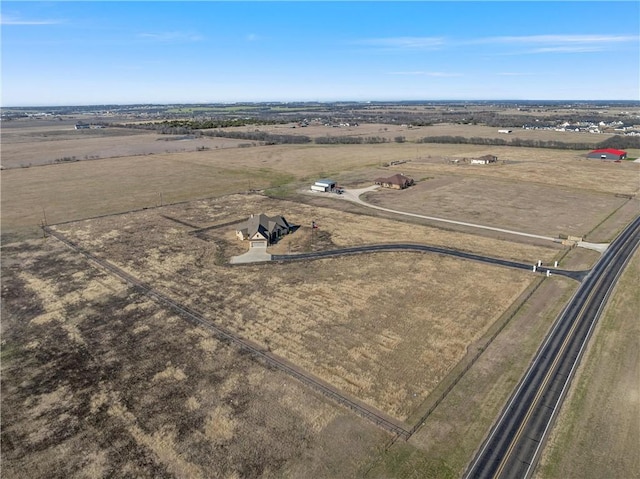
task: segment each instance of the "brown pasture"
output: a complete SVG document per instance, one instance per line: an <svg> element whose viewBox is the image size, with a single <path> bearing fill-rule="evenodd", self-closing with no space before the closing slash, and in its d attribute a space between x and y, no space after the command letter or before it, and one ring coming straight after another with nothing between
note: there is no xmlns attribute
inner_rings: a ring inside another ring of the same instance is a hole
<svg viewBox="0 0 640 479"><path fill-rule="evenodd" d="M502 179L461 175L439 175L432 179L426 179L407 189L400 191L381 188L365 195L364 199L373 204L392 209L503 228L556 237L561 233L583 237L629 199L607 194L534 183L516 183Z"/></svg>
<svg viewBox="0 0 640 479"><path fill-rule="evenodd" d="M404 171L434 190L443 209L448 195L465 215L472 214L466 202L489 188L501 200L495 215L516 226L524 222L518 209L546 218L544 229L596 227L594 233L605 242L635 213L638 201L615 198L615 194L637 194L640 164L585 161L583 152L521 148L401 143L338 146L294 145L215 149L134 156L156 142L148 133L108 139L92 133L78 142L62 132L53 140L22 137L29 152L21 159L32 162L49 148L68 157L111 145L132 156L2 171L3 287L2 291L3 473L9 477L49 477L52 470L71 478L89 475L181 476L344 477L409 477L432 470L434 477L458 477L554 318L576 285L568 279L550 277L541 285L411 441L386 448L387 434L282 375L266 369L170 314L60 247L54 240L7 245L6 239L35 235L44 215L50 224L142 208L146 210L57 226L80 244L231 329L399 418L413 418L437 393L442 380L484 339L519 294L540 280L525 273L442 257L410 253L378 254L312 262L227 267L228 256L246 251L247 245L235 239L233 226L208 230L199 237L188 234L196 228L214 226L255 213L283 214L301 228L270 251L283 253L382 242L419 242L528 262L560 260L566 267L587 268L598 258L596 253L496 239L371 216L375 213L351 205L351 214L332 199L294 202L236 193L271 187L285 197L319 177L331 176L347 186L369 184L373 178ZM482 167L446 162L495 153L504 164ZM416 191L383 193L403 210L416 207L421 198L400 202L401 195L428 194ZM577 210L557 219L555 193ZM484 201L478 218L489 222L491 201ZM535 192L546 198L533 208L526 202ZM411 160L390 169L380 165L397 160ZM213 198L157 208L158 204ZM313 219L321 226L314 234L308 226ZM391 139L405 130L384 131ZM68 142L66 147L56 151L55 141Z"/></svg>
<svg viewBox="0 0 640 479"><path fill-rule="evenodd" d="M428 145L432 150L425 146L426 156L418 151L418 159L388 169L390 174L400 171L417 179L432 176L437 173L457 174L478 177L491 177L513 182L521 182L524 188L529 183L538 183L556 187L566 187L615 194L636 195L640 189L640 163L625 161L618 163L611 161L589 160L581 152L562 150L504 147L491 147L476 145ZM489 154L498 156L498 163L486 165L471 165L467 160Z"/></svg>
<svg viewBox="0 0 640 479"><path fill-rule="evenodd" d="M63 162L79 161L158 154L163 153L194 152L199 148L214 149L235 148L246 141L222 138L176 136L151 133L140 130L113 128L82 130L74 130L72 125L60 130L53 130L46 128L11 129L3 132L1 140L2 152L2 165L5 169L46 165Z"/></svg>
<svg viewBox="0 0 640 479"><path fill-rule="evenodd" d="M36 228L45 215L51 223L158 205L162 194L163 203L173 202L281 185L290 182L302 186L319 177L332 176L339 180L353 177L364 179L356 172L366 170L370 179L400 171L419 179L444 174L458 174L564 187L589 189L599 192L634 194L638 189L640 164L625 162L616 164L582 159L575 152L524 148L492 148L470 145L394 144L349 146L291 145L220 149L116 158L103 160L7 170L2 172L2 213L3 233L16 233L23 236L37 234ZM456 166L446 163L447 158L461 158L479 156L488 153L497 154L500 160L507 160L507 164L480 166ZM394 168L373 169L385 162L411 160ZM40 144L46 150L48 141Z"/></svg>
<svg viewBox="0 0 640 479"><path fill-rule="evenodd" d="M534 278L530 273L443 257L410 253L389 253L285 264L228 267L222 264L229 251L238 251L232 244L244 244L233 237L233 228L209 231L207 241L188 234L190 229L176 219L198 227L223 223L220 212L227 211L226 221L246 216L247 206L239 207L247 196L235 196L225 205L225 199L198 202L185 210L176 206L58 226L58 230L88 249L180 301L203 312L206 317L260 344L345 391L378 408L401 419L406 418L465 355L469 345L480 339ZM435 233L428 228L401 224L394 234L392 221L358 216L263 198L260 211L283 214L294 223L303 218L315 217L326 236L325 247L354 244L378 243L383 234L386 241L407 240L403 233L413 230L413 238L431 239ZM556 250L546 248L546 258L550 260ZM519 251L524 245L514 244ZM439 241L447 243L445 235Z"/></svg>
<svg viewBox="0 0 640 479"><path fill-rule="evenodd" d="M502 134L497 131L502 128L477 125L470 125L446 123L427 126L412 126L405 124L389 124L363 123L356 125L349 122L349 126L337 124L328 125L313 123L306 127L300 127L296 122L284 125L269 125L257 127L237 127L224 129L228 131L252 132L256 130L273 134L281 134L307 136L311 138L344 136L361 137L380 137L392 142L398 137L404 137L404 141L413 142L427 137L450 136L459 136L467 138L494 138L504 140L508 142L514 139L549 141L595 145L614 135L608 133L598 134L591 134L583 132L561 132L553 130L538 130L518 128L511 128L512 134Z"/></svg>
<svg viewBox="0 0 640 479"><path fill-rule="evenodd" d="M64 477L71 478L102 477L183 477L194 478L281 477L286 476L332 478L338 470L352 478L363 464L374 460L379 449L391 436L365 420L323 398L282 373L267 368L212 337L210 332L176 317L89 263L56 241L32 241L3 246L2 329L2 436L2 476L7 479Z"/></svg>

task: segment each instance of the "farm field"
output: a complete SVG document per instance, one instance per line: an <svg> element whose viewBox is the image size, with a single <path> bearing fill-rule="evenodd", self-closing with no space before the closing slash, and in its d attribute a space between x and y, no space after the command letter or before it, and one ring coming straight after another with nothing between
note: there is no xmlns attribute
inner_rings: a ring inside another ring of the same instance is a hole
<svg viewBox="0 0 640 479"><path fill-rule="evenodd" d="M389 175L398 171L418 179L444 173L497 178L513 182L536 183L557 187L565 187L606 193L632 195L636 194L640 187L637 180L640 173L640 164L628 161L617 163L608 161L588 160L574 151L543 149L503 147L489 147L477 145L464 145L464 148L449 148L447 152L443 149L437 155L435 151L427 157L418 155L418 159L389 169ZM450 164L449 160L462 160L492 154L498 157L498 163L486 165Z"/></svg>
<svg viewBox="0 0 640 479"><path fill-rule="evenodd" d="M487 177L482 178L460 175L438 176L431 179L426 179L407 189L399 191L382 188L364 195L366 201L378 206L421 214L556 237L561 233L583 237L629 199L608 194L556 187L537 183L515 182Z"/></svg>
<svg viewBox="0 0 640 479"><path fill-rule="evenodd" d="M386 241L428 239L452 246L446 235L428 228L401 224L394 233L392 221L353 215L259 197L241 195L201 202L184 212L176 206L57 226L57 230L79 244L177 300L202 312L205 317L254 341L335 386L400 419L405 419L465 355L468 345L479 340L535 277L528 273L442 257L407 253L389 253L286 264L271 264L230 268L224 265L226 255L248 247L235 238L233 226L208 231L206 239L188 234L191 229L181 223L206 226L249 216L246 211L282 213L293 223L306 225L313 216L321 225L323 248L380 242L381 235ZM509 253L507 242L503 242L502 255L538 257L551 261L558 249L515 244ZM252 203L263 203L258 211L247 207ZM285 239L294 242L298 231ZM486 246L497 243L484 239Z"/></svg>
<svg viewBox="0 0 640 479"><path fill-rule="evenodd" d="M511 128L512 134L502 134L497 131L501 128L479 125L471 125L447 123L425 126L410 126L406 124L397 124L367 123L343 125L321 125L313 123L306 127L299 127L294 123L284 125L268 125L259 127L260 131L276 134L288 134L306 136L313 138L322 137L348 136L361 137L378 137L393 141L398 137L404 137L404 141L414 142L427 137L450 136L459 136L467 138L495 138L507 141L514 139L550 141L557 141L571 143L597 144L614 135L611 134L592 134L581 132L561 132L550 130L529 130L521 128ZM254 131L256 128L239 127L224 129L230 131Z"/></svg>
<svg viewBox="0 0 640 479"><path fill-rule="evenodd" d="M540 240L530 240L400 217L342 200L338 195L309 194L309 184L321 177L331 177L347 188L369 186L375 178L400 172L416 178L417 185L405 191L379 190L366 195L367 201L394 209L547 235L578 234L593 242L609 242L639 211L640 163L587 161L582 151L467 145L411 143L421 137L449 135L510 138L523 134L564 141L603 141L604 135L531 131L498 136L497 128L474 125L444 125L410 128L382 123L345 127L279 125L235 128L240 132L258 129L276 134L385 136L390 143L351 145L268 145L222 138L184 138L125 129L78 130L51 122L30 128L3 128L2 170L2 424L3 473L9 477L114 477L369 477L459 477L551 324L577 286L575 281L429 254L379 253L303 262L229 266L229 257L247 252L248 244L236 239L235 227L252 213L282 214L299 229L268 249L275 255L370 244L405 242L433 245L533 264L537 260L569 269L589 269L599 257L598 252ZM410 428L438 403L410 440L391 443L392 435L284 374L256 362L82 259L52 238L42 239L43 220L90 252L147 283L161 293L200 312L208 320L238 334ZM550 453L540 479L582 469ZM627 289L609 317L633 316L634 301ZM489 154L499 156L498 165L469 165L463 160ZM600 334L634 338L628 327L602 326ZM604 390L610 385L598 373L584 373ZM630 446L625 440L612 439L611 455ZM632 458L615 466L623 472L638 462ZM74 155L77 161L35 166ZM620 352L624 366L633 357ZM562 445L567 433L559 432L557 442Z"/></svg>
<svg viewBox="0 0 640 479"><path fill-rule="evenodd" d="M635 194L639 188L637 180L640 164L626 162L617 164L579 160L576 152L502 147L491 148L475 145L404 144L373 145L289 145L218 149L115 158L104 160L5 170L2 175L3 235L11 234L16 238L37 236L37 228L46 214L49 224L124 211L163 204L250 190L276 187L275 194L285 196L319 177L333 177L339 181L346 180L345 186L401 171L418 179L459 174L482 178L489 177L512 182L519 181L617 194ZM447 163L447 158L480 156L492 152L510 163L485 167L455 166ZM412 160L393 168L378 168L384 162ZM40 145L46 151L48 141Z"/></svg>
<svg viewBox="0 0 640 479"><path fill-rule="evenodd" d="M136 130L121 128L112 128L81 130L75 130L73 125L68 125L61 129L53 130L49 127L2 130L2 165L4 169L38 166L67 162L170 153L193 151L201 149L235 148L246 141L223 138L197 137L186 135L180 136L149 133L143 130Z"/></svg>
<svg viewBox="0 0 640 479"><path fill-rule="evenodd" d="M35 240L3 247L2 328L2 465L4 478L160 477L219 478L256 477L335 477L338 471L352 477L391 436L374 425L319 396L286 375L267 368L212 337L209 332L171 314L82 259L58 242Z"/></svg>

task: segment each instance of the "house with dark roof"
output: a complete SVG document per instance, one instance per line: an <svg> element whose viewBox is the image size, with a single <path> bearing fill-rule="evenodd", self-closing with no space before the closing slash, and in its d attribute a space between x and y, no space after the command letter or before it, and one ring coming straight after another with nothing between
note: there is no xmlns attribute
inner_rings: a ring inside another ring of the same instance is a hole
<svg viewBox="0 0 640 479"><path fill-rule="evenodd" d="M387 178L379 178L373 181L375 184L383 187L397 189L404 189L415 184L413 179L402 174L396 174L392 176Z"/></svg>
<svg viewBox="0 0 640 479"><path fill-rule="evenodd" d="M621 160L626 159L627 155L626 151L609 148L605 149L600 149L594 150L587 154L587 158L592 159L617 160Z"/></svg>
<svg viewBox="0 0 640 479"><path fill-rule="evenodd" d="M270 217L264 214L260 214L256 215L252 214L247 221L240 226L236 231L237 237L242 240L249 240L250 247L263 246L265 247L278 241L279 238L291 232L293 228L282 215Z"/></svg>

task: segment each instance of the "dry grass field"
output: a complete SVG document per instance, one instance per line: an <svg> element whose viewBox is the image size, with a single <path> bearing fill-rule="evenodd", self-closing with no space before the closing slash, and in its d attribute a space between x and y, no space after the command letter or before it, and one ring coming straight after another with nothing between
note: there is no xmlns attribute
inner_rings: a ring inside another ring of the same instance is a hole
<svg viewBox="0 0 640 479"><path fill-rule="evenodd" d="M18 237L35 236L45 213L50 223L72 220L157 205L162 193L163 203L175 202L288 184L295 189L311 182L314 178L332 176L339 181L353 179L360 181L401 171L418 179L456 174L521 182L524 189L531 183L612 193L635 194L639 186L640 164L625 162L619 164L579 160L575 152L521 148L492 148L470 145L405 144L328 146L318 145L290 145L219 149L116 158L112 159L6 170L2 172L2 204L3 234L14 234ZM445 158L477 156L492 152L510 163L486 167L454 166L446 163ZM374 169L383 163L401 160L413 160L394 168ZM281 193L286 195L292 188L284 188ZM46 150L48 142L42 142L42 148ZM358 171L367 171L364 176Z"/></svg>
<svg viewBox="0 0 640 479"><path fill-rule="evenodd" d="M404 137L404 141L411 141L421 140L426 137L449 136L461 136L467 138L498 138L507 141L514 139L550 141L557 141L569 143L597 144L614 135L611 134L592 134L581 132L561 132L550 130L528 130L520 128L511 128L512 134L502 134L497 131L501 128L478 125L453 124L447 123L428 126L411 126L404 124L386 124L366 123L346 126L332 125L326 126L313 123L306 127L297 127L295 122L287 125L259 126L260 131L276 134L303 135L313 138L322 137L348 136L359 137L381 137L393 142L398 137ZM256 127L239 127L225 129L231 131L255 131Z"/></svg>
<svg viewBox="0 0 640 479"><path fill-rule="evenodd" d="M2 165L5 169L46 165L54 163L147 155L164 153L193 152L199 148L214 149L234 148L243 143L251 143L246 141L222 138L217 138L162 135L139 130L116 128L77 130L68 125L59 130L44 127L3 129L1 140L2 154Z"/></svg>
<svg viewBox="0 0 640 479"><path fill-rule="evenodd" d="M589 241L609 241L638 212L639 200L615 196L639 193L640 164L585 160L586 151L410 143L427 135L492 136L494 128L450 125L415 128L385 125L291 128L280 125L258 129L282 134L383 136L391 142L378 145L287 145L236 147L247 141L216 138L165 142L163 136L129 130L70 130L68 125L47 124L27 129L2 128L2 165L18 166L1 172L2 228L2 473L8 478L93 477L325 477L459 477L552 322L575 289L577 282L430 254L384 253L293 263L228 266L229 257L245 252L249 246L235 238L235 224L253 213L282 214L299 229L268 250L272 253L300 252L376 243L410 242L441 246L528 263L559 260L563 268L588 269L598 258L596 251L433 227L327 196L300 194L318 177L332 177L346 187L368 186L374 178L404 172L419 181L408 191L377 191L369 200L397 209L544 234L586 234ZM154 303L65 248L53 237L43 241L38 226L45 217L56 229L94 253L203 315L411 426L476 351L484 351L411 440L389 446L390 435L283 374L267 368ZM627 334L620 364L631 364L634 331L627 326L601 326L613 340ZM551 452L541 478L580 469ZM625 288L610 317L631 316L636 303ZM501 163L484 167L447 161L496 154ZM550 132L549 140L601 141L605 136ZM586 366L587 376L603 390L612 384ZM34 166L70 156L104 159ZM637 456L611 470L624 472L637 464ZM629 440L612 440L612 451L629 447ZM604 338L595 349L607 352L612 344ZM557 444L567 442L562 428ZM268 196L246 192L265 189ZM391 168L382 164L407 160ZM491 343L492 333L505 326Z"/></svg>
<svg viewBox="0 0 640 479"><path fill-rule="evenodd" d="M529 183L538 183L556 187L564 187L616 194L636 194L640 187L640 164L627 161L617 163L609 161L588 160L581 154L575 151L544 149L503 147L489 147L477 145L439 145L429 157L422 156L417 160L388 169L401 171L417 179L443 173L498 178L514 182L522 182L524 188ZM498 157L498 163L489 165L451 164L447 160L456 159L474 158L491 153Z"/></svg>
<svg viewBox="0 0 640 479"><path fill-rule="evenodd" d="M640 295L638 289L640 282L640 253L637 252L627 267L596 329L594 338L585 353L584 359L573 382L537 471L536 477L542 479L573 477L592 479L607 477L616 478L626 478L637 477L640 470L640 453L637 446L640 442L640 374L639 349L640 328L638 324L640 309Z"/></svg>
<svg viewBox="0 0 640 479"><path fill-rule="evenodd" d="M56 241L33 241L3 246L2 323L2 433L2 477L9 479L124 477L157 478L253 478L302 477L334 478L338 473L351 477L374 457L390 436L375 426L315 394L287 376L251 361L248 357L214 339L210 333L175 316L91 265Z"/></svg>
<svg viewBox="0 0 640 479"><path fill-rule="evenodd" d="M498 227L555 237L560 233L583 236L588 233L628 200L614 195L533 183L526 184L495 178L460 175L440 176L419 182L413 187L400 191L381 188L364 196L365 200L373 204L393 209Z"/></svg>
<svg viewBox="0 0 640 479"><path fill-rule="evenodd" d="M364 477L377 479L419 477L439 479L454 479L462 477L464 471L509 396L528 366L529 362L548 330L553 321L575 289L576 283L565 278L551 277L543 280L533 294L455 387L429 417L425 423L408 442L400 442L381 453L377 461L371 464Z"/></svg>
<svg viewBox="0 0 640 479"><path fill-rule="evenodd" d="M556 249L480 239L476 245L471 238L434 229L344 213L251 195L235 196L62 225L56 229L103 258L119 266L168 295L202 312L206 317L254 341L360 399L401 419L406 418L465 355L469 345L479 340L535 277L527 273L444 257L403 253L387 253L298 263L232 267L223 265L226 256L248 248L234 236L234 226L209 230L206 240L188 234L191 229L178 222L204 227L247 217L250 212L282 213L292 222L303 226L287 238L292 246L279 245L295 251L311 247L303 233L313 217L319 224L324 248L395 241L418 241L474 249L502 245L501 255L521 258L527 254L532 264L538 256L549 262L557 253Z"/></svg>

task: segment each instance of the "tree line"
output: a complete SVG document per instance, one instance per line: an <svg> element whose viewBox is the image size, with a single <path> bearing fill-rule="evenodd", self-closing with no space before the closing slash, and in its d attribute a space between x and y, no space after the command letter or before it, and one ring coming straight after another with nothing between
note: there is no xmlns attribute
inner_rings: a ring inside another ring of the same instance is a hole
<svg viewBox="0 0 640 479"><path fill-rule="evenodd" d="M488 138L453 136L435 136L425 137L416 141L419 143L467 144L483 145L504 146L542 148L580 150L610 148L622 149L627 148L640 148L640 137L634 136L628 136L616 135L594 145L591 143L569 142L565 142L554 140L544 140L513 138L509 140L502 138Z"/></svg>

